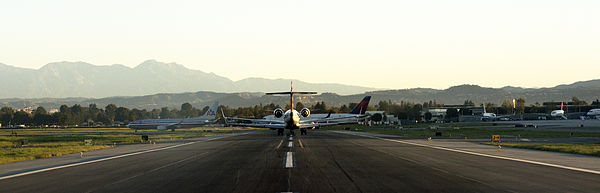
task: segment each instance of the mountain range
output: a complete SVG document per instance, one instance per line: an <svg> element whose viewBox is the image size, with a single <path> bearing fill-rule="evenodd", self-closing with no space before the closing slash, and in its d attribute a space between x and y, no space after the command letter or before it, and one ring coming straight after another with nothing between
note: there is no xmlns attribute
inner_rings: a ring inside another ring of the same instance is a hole
<svg viewBox="0 0 600 193"><path fill-rule="evenodd" d="M130 108L151 109L164 107L177 108L187 102L200 109L216 101L231 107L238 107L274 103L284 106L289 102L287 97L264 95L264 92L282 91L289 87L290 79L274 79L252 78L236 81L211 73L188 69L181 65L173 63L163 63L152 60L148 60L133 69L122 65L98 66L81 62L67 62L51 63L37 70L21 68L0 64L0 89L5 92L0 92L0 106L7 106L18 108L42 106L46 108L56 108L64 104L68 105L79 104L85 106L93 103L102 108L110 103ZM540 103L550 101L570 101L573 96L590 103L600 98L600 78L547 88L522 88L518 87L488 88L475 85L461 85L443 89L418 88L394 90L387 90L338 84L324 84L310 83L294 80L294 85L303 88L309 88L322 94L310 96L299 96L294 100L310 105L323 100L329 105L341 106L343 104L356 103L366 95L372 95L371 105L383 100L398 103L402 101L419 103L431 101L446 104L462 104L466 99L477 103L489 102L499 105L505 100L516 98L524 98L527 104Z"/></svg>
<svg viewBox="0 0 600 193"><path fill-rule="evenodd" d="M184 92L207 91L230 93L235 92L266 92L281 91L289 87L291 79L277 79L249 78L237 81L233 81L227 78L211 73L189 69L180 64L159 62L154 60L148 60L133 68L117 64L109 66L98 66L83 62L62 62L50 63L37 70L15 67L0 63L0 90L0 98L55 98L74 97L97 98L117 96L137 96L161 93L179 93ZM302 88L309 88L318 92L333 92L346 95L361 93L378 89L373 88L335 84L323 84L309 83L302 81L294 80L294 86Z"/></svg>
<svg viewBox="0 0 600 193"><path fill-rule="evenodd" d="M524 98L527 104L541 103L551 101L571 101L572 97L576 97L589 103L596 100L600 99L600 88L596 86L600 84L600 80L592 80L568 85L563 85L551 88L543 88L539 89L508 87L500 88L487 88L474 85L461 85L442 90L423 88L396 90L374 91L351 95L340 95L333 93L322 93L318 95L304 96L296 96L295 101L307 105L311 105L324 100L327 105L340 106L344 104L356 103L366 95L372 96L371 105L383 100L398 103L402 101L420 103L431 101L435 101L439 104L462 104L466 100L470 100L477 104L489 102L499 105L505 100L516 98ZM234 107L244 107L272 103L284 106L289 102L288 97L267 95L259 92L223 93L204 91L198 92L153 94L154 95L96 98L68 98L8 99L0 99L0 106L8 106L16 108L33 107L41 106L55 109L64 104L68 105L79 104L85 106L93 103L101 107L112 104L129 108L148 109L148 110L162 107L179 108L184 103L190 103L198 109L209 105L215 101L219 101L223 105Z"/></svg>

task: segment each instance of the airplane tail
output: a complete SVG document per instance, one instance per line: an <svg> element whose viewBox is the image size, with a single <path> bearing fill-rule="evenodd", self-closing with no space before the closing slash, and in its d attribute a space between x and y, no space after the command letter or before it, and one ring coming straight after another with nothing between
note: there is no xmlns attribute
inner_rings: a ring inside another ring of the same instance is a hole
<svg viewBox="0 0 600 193"><path fill-rule="evenodd" d="M288 92L281 92L265 93L267 95L289 95L290 97L290 106L291 110L294 110L294 106L293 97L294 94L317 94L317 92L299 92L293 91L293 82L291 82L290 87L290 91Z"/></svg>
<svg viewBox="0 0 600 193"><path fill-rule="evenodd" d="M353 109L350 113L351 114L365 114L366 111L370 100L371 98L371 96L365 96Z"/></svg>
<svg viewBox="0 0 600 193"><path fill-rule="evenodd" d="M216 113L218 108L219 102L217 101L215 101L209 108L205 114L203 116L207 117L211 116L209 117L215 117L215 119L217 115Z"/></svg>
<svg viewBox="0 0 600 193"><path fill-rule="evenodd" d="M561 102L561 110L563 110L563 102Z"/></svg>
<svg viewBox="0 0 600 193"><path fill-rule="evenodd" d="M483 114L484 114L488 113L486 111L485 103L483 103Z"/></svg>

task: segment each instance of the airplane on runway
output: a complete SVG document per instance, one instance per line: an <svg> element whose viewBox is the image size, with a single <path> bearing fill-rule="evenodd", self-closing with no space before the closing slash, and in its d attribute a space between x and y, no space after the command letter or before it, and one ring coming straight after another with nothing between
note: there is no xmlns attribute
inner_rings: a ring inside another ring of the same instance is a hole
<svg viewBox="0 0 600 193"><path fill-rule="evenodd" d="M565 115L565 111L563 109L563 104L561 101L561 109L559 110L555 110L551 111L550 116L553 118L558 118L567 119L567 117Z"/></svg>
<svg viewBox="0 0 600 193"><path fill-rule="evenodd" d="M595 117L596 119L600 119L600 109L590 109L592 110L588 111L586 115L589 117Z"/></svg>
<svg viewBox="0 0 600 193"><path fill-rule="evenodd" d="M306 108L301 109L299 113L294 107L294 101L293 103L294 94L318 94L315 92L299 92L293 91L293 81L289 92L282 92L266 93L266 95L290 95L290 109L284 112L281 108L275 109L273 113L275 118L283 118L283 120L274 120L254 119L232 118L228 118L223 115L225 120L229 119L239 121L248 121L251 123L227 123L227 120L225 125L237 126L256 127L265 128L276 129L278 135L283 135L285 129L290 130L290 134L294 135L294 130L300 130L302 136L303 135L307 134L307 129L312 128L317 128L322 126L333 125L337 125L341 123L337 122L328 122L328 120L332 120L331 118L311 119L305 120L301 120L301 117L306 118L310 116L310 110ZM352 114L352 117L356 117L356 115ZM341 118L350 118L348 117L338 117Z"/></svg>
<svg viewBox="0 0 600 193"><path fill-rule="evenodd" d="M480 118L484 121L488 120L493 121L497 118L497 115L494 113L487 113L486 110L485 104L483 104L483 111L482 118Z"/></svg>
<svg viewBox="0 0 600 193"><path fill-rule="evenodd" d="M311 114L308 120L323 121L333 121L342 122L346 121L350 122L355 123L357 122L357 118L363 118L366 116L365 113L368 107L369 101L370 103L371 96L366 96L348 113L327 113L315 114ZM273 120L277 120L274 115L265 116L261 122L265 122L267 123Z"/></svg>
<svg viewBox="0 0 600 193"><path fill-rule="evenodd" d="M150 129L165 130L169 129L173 131L177 128L191 128L205 125L214 123L218 120L216 114L219 102L214 102L203 116L194 118L172 119L150 119L140 120L134 121L126 126L130 128L136 130Z"/></svg>

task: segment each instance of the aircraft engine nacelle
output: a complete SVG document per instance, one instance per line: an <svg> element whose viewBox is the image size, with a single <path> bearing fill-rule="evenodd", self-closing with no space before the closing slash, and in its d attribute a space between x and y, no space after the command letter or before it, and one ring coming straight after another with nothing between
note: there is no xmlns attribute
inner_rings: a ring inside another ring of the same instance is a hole
<svg viewBox="0 0 600 193"><path fill-rule="evenodd" d="M303 108L300 112L300 113L302 117L306 117L310 116L310 110L307 108Z"/></svg>
<svg viewBox="0 0 600 193"><path fill-rule="evenodd" d="M278 118L282 117L284 113L282 109L278 108L274 110L274 115L277 119Z"/></svg>

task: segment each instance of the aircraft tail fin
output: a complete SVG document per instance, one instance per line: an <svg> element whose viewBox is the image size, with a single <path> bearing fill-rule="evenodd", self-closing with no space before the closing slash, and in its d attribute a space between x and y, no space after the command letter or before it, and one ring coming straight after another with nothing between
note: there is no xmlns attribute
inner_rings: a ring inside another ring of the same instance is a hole
<svg viewBox="0 0 600 193"><path fill-rule="evenodd" d="M484 114L488 113L486 111L485 103L483 103L483 114Z"/></svg>
<svg viewBox="0 0 600 193"><path fill-rule="evenodd" d="M293 91L293 82L291 82L290 91L288 92L280 92L264 93L267 95L289 95L290 97L290 107L292 111L294 109L294 105L293 98L294 94L301 94L305 95L310 94L317 94L317 92L299 92Z"/></svg>
<svg viewBox="0 0 600 193"><path fill-rule="evenodd" d="M217 114L216 114L219 104L218 100L217 102L216 100L209 108L205 114L202 116L208 116L215 117L216 119Z"/></svg>
<svg viewBox="0 0 600 193"><path fill-rule="evenodd" d="M365 114L366 111L370 100L371 98L371 96L365 96L353 109L350 113L351 114Z"/></svg>
<svg viewBox="0 0 600 193"><path fill-rule="evenodd" d="M563 110L563 102L561 102L561 110Z"/></svg>

